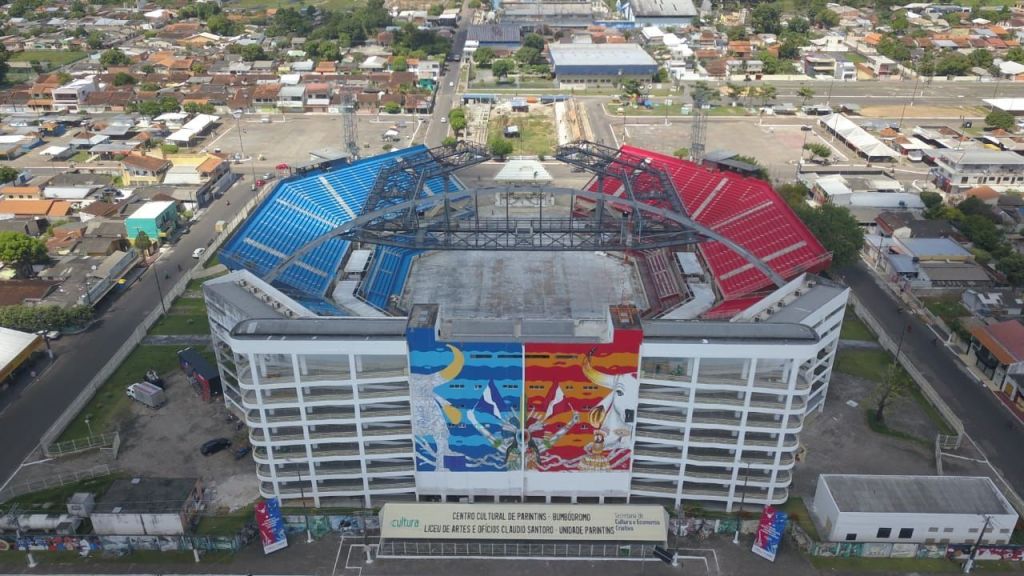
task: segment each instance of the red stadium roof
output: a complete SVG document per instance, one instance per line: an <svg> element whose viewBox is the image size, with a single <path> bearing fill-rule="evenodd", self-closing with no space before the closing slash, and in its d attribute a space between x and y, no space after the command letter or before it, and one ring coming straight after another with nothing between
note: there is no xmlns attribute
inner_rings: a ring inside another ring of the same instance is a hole
<svg viewBox="0 0 1024 576"><path fill-rule="evenodd" d="M714 172L688 161L630 146L623 146L620 152L637 160L650 159L651 163L669 174L690 217L741 245L765 262L787 280L805 272L820 272L829 266L831 256L778 194L766 182L727 172ZM749 298L753 294L773 287L771 280L741 257L720 243L708 241L699 245L699 249L713 276L724 302L744 300L756 301ZM720 305L708 313L722 316L741 311L734 306ZM605 193L615 193L619 186L612 183L605 186Z"/></svg>

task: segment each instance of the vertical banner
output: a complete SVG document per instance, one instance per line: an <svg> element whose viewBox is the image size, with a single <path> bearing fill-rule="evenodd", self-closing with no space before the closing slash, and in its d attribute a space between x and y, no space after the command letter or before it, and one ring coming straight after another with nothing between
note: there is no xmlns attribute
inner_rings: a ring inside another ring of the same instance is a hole
<svg viewBox="0 0 1024 576"><path fill-rule="evenodd" d="M258 502L255 506L255 516L265 554L269 554L280 549L287 547L288 543L283 520L278 499L272 498Z"/></svg>
<svg viewBox="0 0 1024 576"><path fill-rule="evenodd" d="M760 519L758 529L752 549L754 553L770 561L774 561L784 532L788 516L785 512L779 511L771 506L766 506Z"/></svg>

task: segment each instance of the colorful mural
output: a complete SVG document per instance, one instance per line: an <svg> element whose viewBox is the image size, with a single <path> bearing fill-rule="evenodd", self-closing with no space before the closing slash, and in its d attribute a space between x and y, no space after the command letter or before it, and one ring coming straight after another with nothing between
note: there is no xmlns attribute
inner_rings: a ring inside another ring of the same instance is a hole
<svg viewBox="0 0 1024 576"><path fill-rule="evenodd" d="M408 334L410 369L410 393L417 471L501 472L518 469L520 464L517 436L521 420L522 376L522 353L520 344L496 344L476 343L454 344L436 342L431 328L412 328Z"/></svg>
<svg viewBox="0 0 1024 576"><path fill-rule="evenodd" d="M630 470L638 383L637 373L642 332L638 330L615 330L613 342L606 344L526 344L525 349L525 460L527 469L545 472L596 471L625 471Z"/></svg>

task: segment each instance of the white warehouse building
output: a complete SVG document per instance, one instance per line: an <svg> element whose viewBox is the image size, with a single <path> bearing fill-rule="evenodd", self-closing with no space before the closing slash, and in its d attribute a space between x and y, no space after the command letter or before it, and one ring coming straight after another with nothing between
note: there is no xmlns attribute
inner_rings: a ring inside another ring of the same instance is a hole
<svg viewBox="0 0 1024 576"><path fill-rule="evenodd" d="M965 544L1002 545L1008 543L1019 516L989 477L928 476L909 476L824 474L819 476L811 515L826 541L938 544Z"/></svg>

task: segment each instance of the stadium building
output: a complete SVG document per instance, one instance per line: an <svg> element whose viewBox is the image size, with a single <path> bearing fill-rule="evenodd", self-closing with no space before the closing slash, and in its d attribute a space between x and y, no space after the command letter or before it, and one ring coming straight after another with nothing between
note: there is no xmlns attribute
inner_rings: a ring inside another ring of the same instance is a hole
<svg viewBox="0 0 1024 576"><path fill-rule="evenodd" d="M487 159L483 151L462 143L438 149L415 147L350 163L332 162L283 179L224 247L219 259L233 271L203 285L226 403L247 422L262 495L311 501L316 505L373 505L396 500L492 502L654 503L672 505L691 500L731 510L739 503L784 503L800 453L799 432L825 400L848 290L816 275L829 264L829 255L768 184L641 149L578 143L560 148L555 157L594 175L583 189L498 186L469 189L458 179L458 171Z"/></svg>

